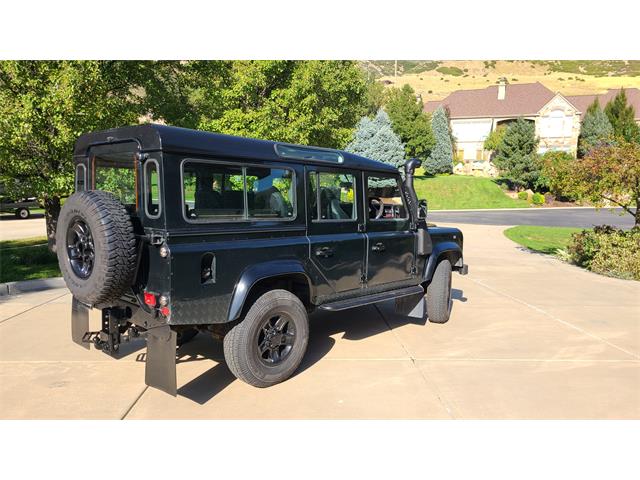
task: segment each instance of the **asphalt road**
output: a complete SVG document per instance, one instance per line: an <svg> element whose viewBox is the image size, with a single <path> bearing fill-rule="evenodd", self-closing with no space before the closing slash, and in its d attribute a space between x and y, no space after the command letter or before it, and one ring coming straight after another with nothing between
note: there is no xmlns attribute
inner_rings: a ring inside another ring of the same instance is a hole
<svg viewBox="0 0 640 480"><path fill-rule="evenodd" d="M586 228L604 224L616 226L620 228L633 228L633 218L628 214L621 215L622 209L611 210L607 209L598 210L590 208L555 208L535 209L519 209L459 211L430 211L427 218L429 222L436 223L495 225L523 225L560 226Z"/></svg>

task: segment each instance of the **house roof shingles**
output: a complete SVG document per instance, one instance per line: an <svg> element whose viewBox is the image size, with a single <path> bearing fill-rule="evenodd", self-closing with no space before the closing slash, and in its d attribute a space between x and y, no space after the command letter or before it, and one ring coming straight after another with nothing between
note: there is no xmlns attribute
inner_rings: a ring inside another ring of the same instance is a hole
<svg viewBox="0 0 640 480"><path fill-rule="evenodd" d="M587 109L597 97L601 108L604 108L608 102L612 100L620 91L620 89L609 89L606 93L602 94L584 95L566 96L565 98L570 102L584 115ZM627 104L633 106L635 111L635 120L640 121L640 89L636 88L624 89L627 99Z"/></svg>
<svg viewBox="0 0 640 480"><path fill-rule="evenodd" d="M556 95L540 82L526 84L507 84L504 100L498 100L498 84L483 89L467 90L457 90L448 95L445 99L436 101L427 101L424 106L425 112L433 112L439 105L449 108L450 118L497 117L505 117L537 115L541 108L545 105ZM620 89L611 89L603 94L564 96L582 115L593 101L597 97L602 108L619 93ZM627 96L627 102L634 107L636 120L640 120L640 89L636 88L624 89Z"/></svg>
<svg viewBox="0 0 640 480"><path fill-rule="evenodd" d="M555 96L553 92L537 81L536 83L506 85L506 94L503 100L498 100L498 84L483 89L469 90L458 90L453 92L443 100L425 102L424 110L431 113L440 105L448 107L451 118L477 117L500 117L534 115Z"/></svg>

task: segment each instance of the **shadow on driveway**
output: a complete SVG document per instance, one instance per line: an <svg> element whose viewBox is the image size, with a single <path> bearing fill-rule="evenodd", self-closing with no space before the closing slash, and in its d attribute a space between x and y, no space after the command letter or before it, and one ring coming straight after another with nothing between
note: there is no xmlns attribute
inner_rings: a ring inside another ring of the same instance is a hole
<svg viewBox="0 0 640 480"><path fill-rule="evenodd" d="M342 332L342 339L354 341L362 340L410 323L426 325L427 320L394 313L393 301L377 305L370 305L354 309L348 312L336 312L318 311L310 316L310 335L308 348L300 366L292 376L299 375L318 362L330 352L336 342L333 336ZM178 389L178 394L200 404L205 404L232 383L236 379L228 368L224 360L222 342L214 340L201 332L194 340L178 348L177 353L177 363L213 360L216 364ZM453 306L457 302L467 302L461 289L452 289ZM144 361L145 354L138 354L138 361Z"/></svg>

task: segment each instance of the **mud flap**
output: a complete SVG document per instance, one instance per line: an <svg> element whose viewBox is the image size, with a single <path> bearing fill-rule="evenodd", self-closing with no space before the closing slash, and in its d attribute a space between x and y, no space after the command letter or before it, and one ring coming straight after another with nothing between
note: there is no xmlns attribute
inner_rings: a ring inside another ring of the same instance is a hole
<svg viewBox="0 0 640 480"><path fill-rule="evenodd" d="M72 311L71 318L72 338L73 342L88 350L90 349L89 343L83 341L85 335L89 330L89 307L79 301L74 296L72 299Z"/></svg>
<svg viewBox="0 0 640 480"><path fill-rule="evenodd" d="M178 395L177 394L176 363L176 347L177 335L175 331L171 330L169 326L162 326L148 329L146 333L147 343L147 350L145 370L145 383L149 386L156 388L174 396Z"/></svg>
<svg viewBox="0 0 640 480"><path fill-rule="evenodd" d="M402 315L423 320L426 315L426 301L424 295L420 294L421 295L414 295L402 297L395 300L395 307L396 313Z"/></svg>

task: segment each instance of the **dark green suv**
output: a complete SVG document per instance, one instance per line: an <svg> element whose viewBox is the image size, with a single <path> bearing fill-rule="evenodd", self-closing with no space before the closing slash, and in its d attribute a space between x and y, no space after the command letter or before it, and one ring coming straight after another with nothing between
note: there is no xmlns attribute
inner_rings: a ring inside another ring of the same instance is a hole
<svg viewBox="0 0 640 480"><path fill-rule="evenodd" d="M424 317L425 290L429 320L442 323L450 317L452 270L467 273L462 254L463 236L458 229L426 225L426 205L418 202L413 186L413 172L421 163L411 159L404 167L404 177L392 166L341 151L258 140L156 125L140 125L81 135L75 146L76 191L65 203L60 214L56 238L60 269L73 296L72 339L87 348L90 342L109 353L117 353L121 341L141 334L147 338L146 384L176 394L175 348L201 331L223 339L225 359L234 375L252 385L265 388L292 376L305 354L309 336L308 315L316 309L338 311L393 299L400 310ZM89 308L102 309L102 330L91 333L88 327Z"/></svg>

